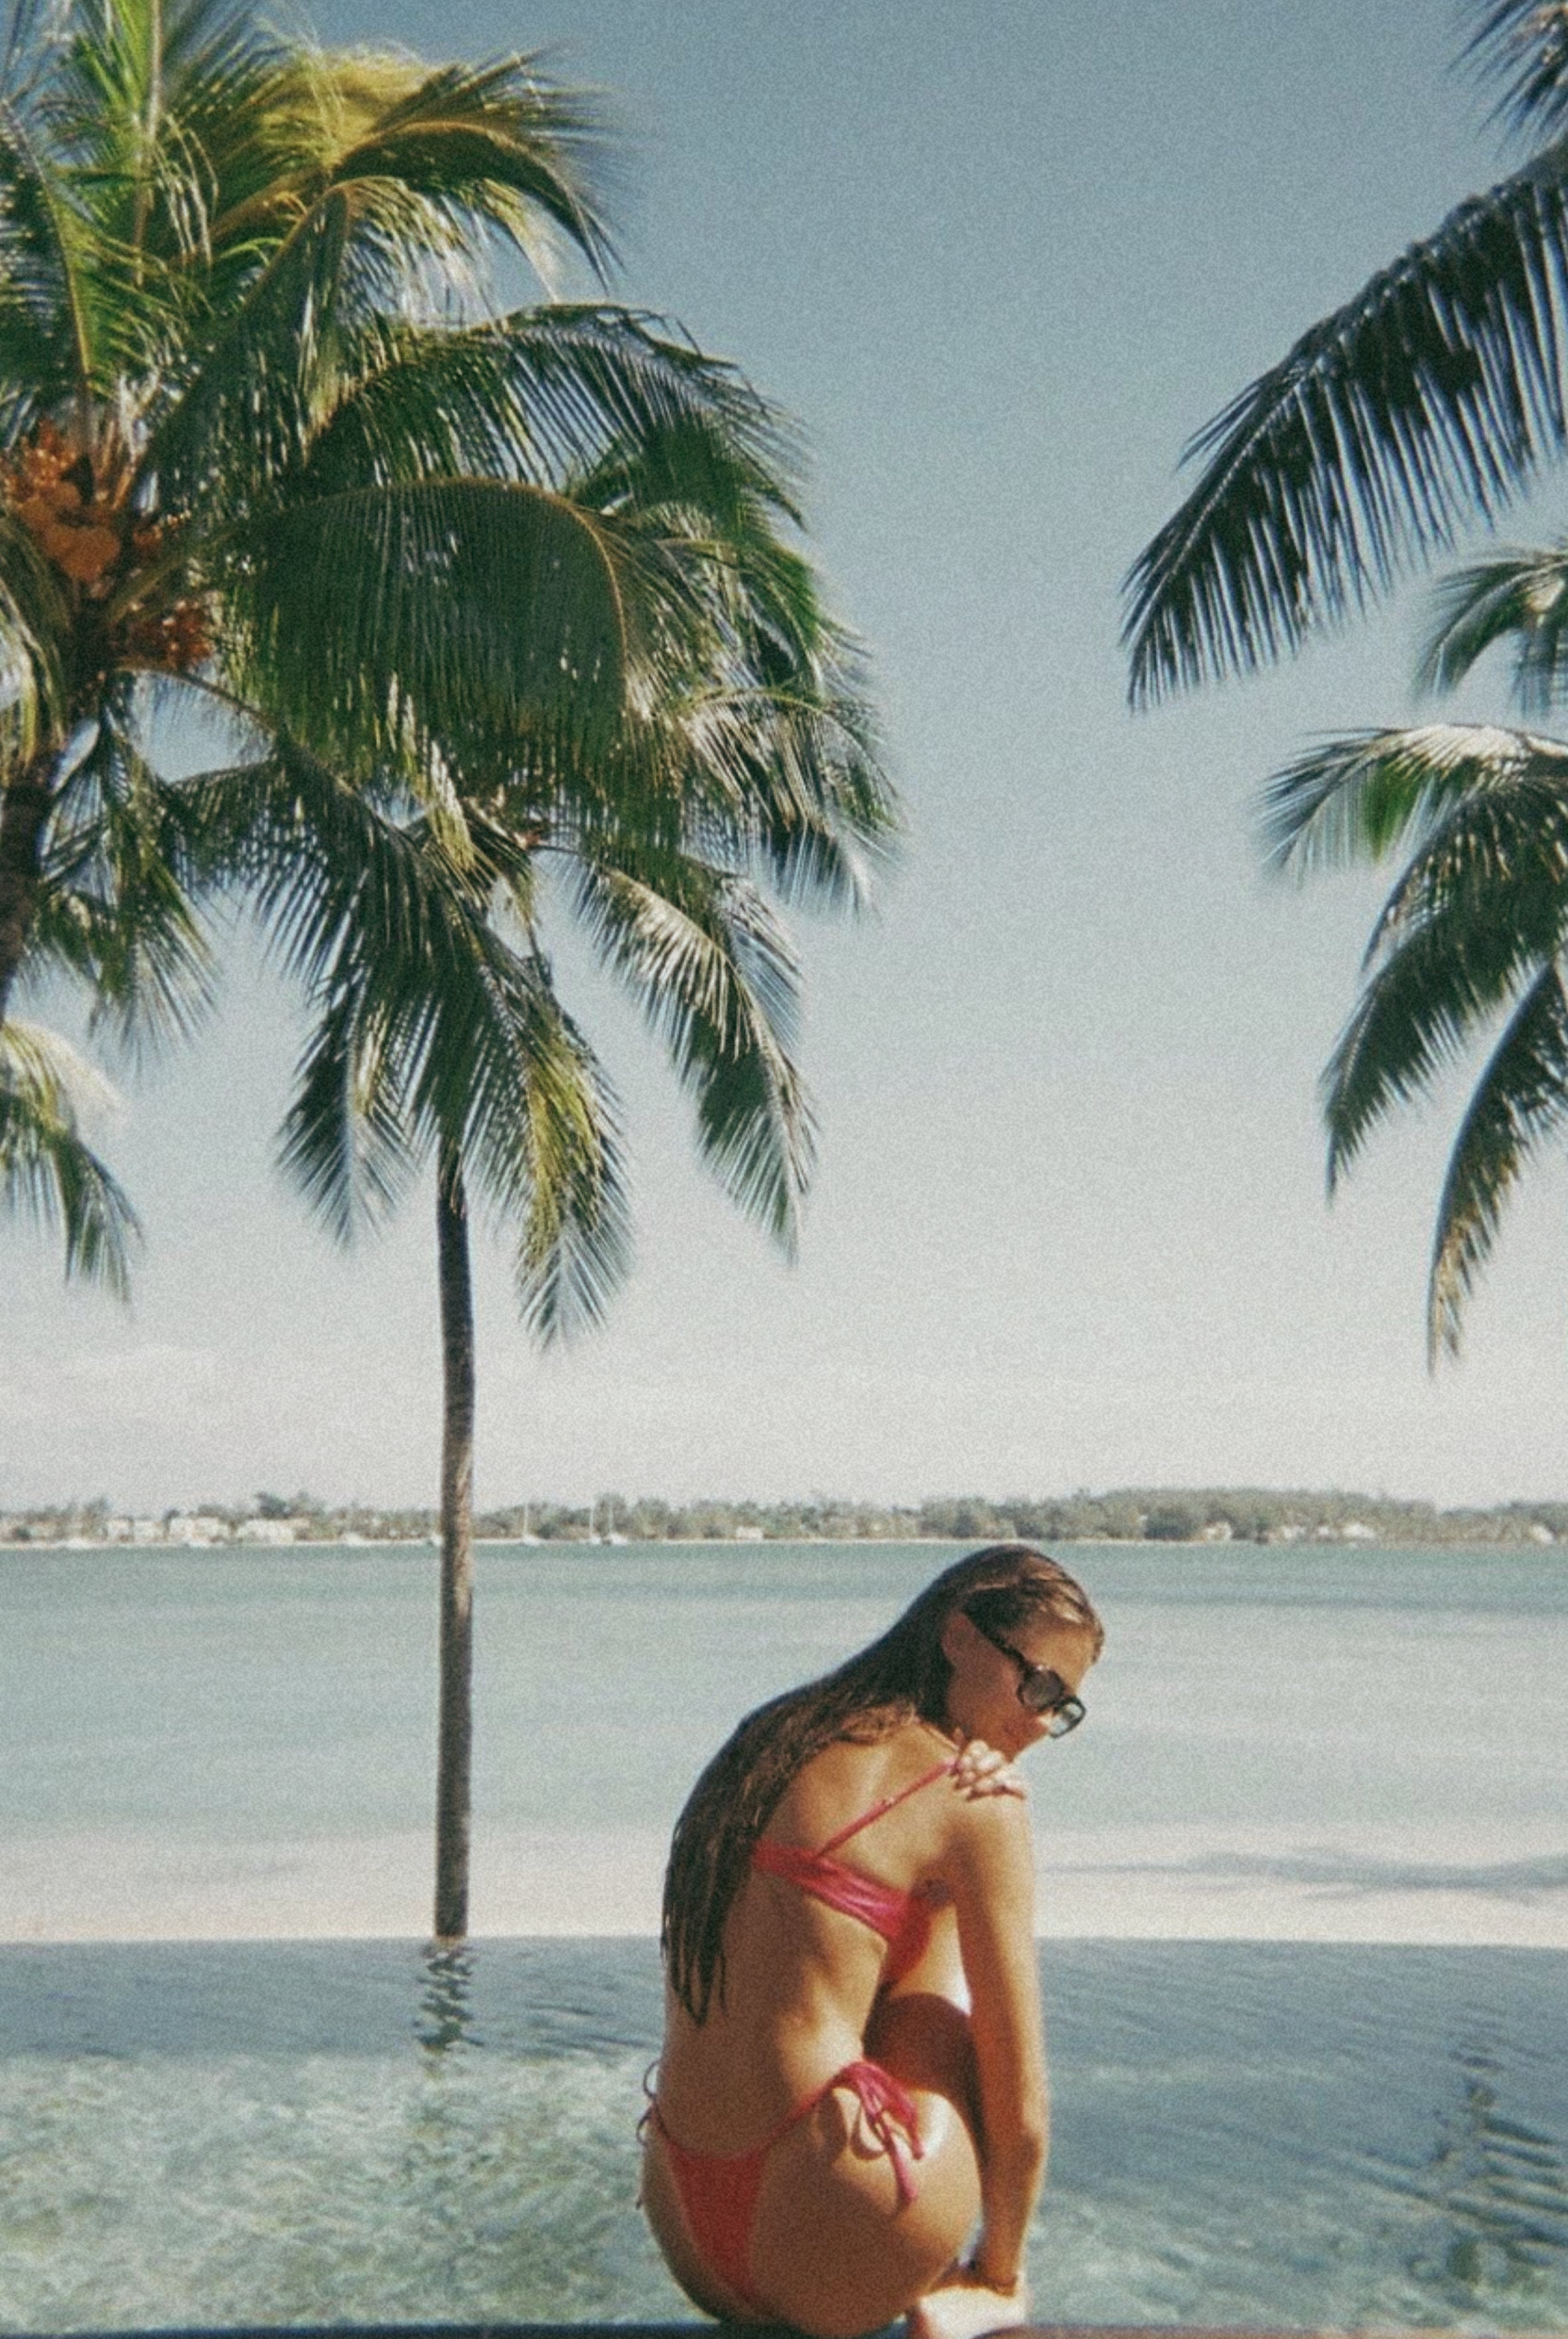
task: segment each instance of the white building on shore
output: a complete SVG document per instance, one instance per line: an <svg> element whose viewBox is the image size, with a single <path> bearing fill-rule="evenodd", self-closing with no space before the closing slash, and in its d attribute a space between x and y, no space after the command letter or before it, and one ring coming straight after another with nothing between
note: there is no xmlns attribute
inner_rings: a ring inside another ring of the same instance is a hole
<svg viewBox="0 0 1568 2339"><path fill-rule="evenodd" d="M175 1514L169 1516L164 1525L163 1539L170 1545L184 1546L206 1546L228 1542L231 1538L231 1529L225 1521L212 1515L192 1515Z"/></svg>
<svg viewBox="0 0 1568 2339"><path fill-rule="evenodd" d="M254 1516L242 1520L233 1532L233 1540L238 1543L255 1545L281 1546L293 1544L299 1539L300 1523L291 1518Z"/></svg>

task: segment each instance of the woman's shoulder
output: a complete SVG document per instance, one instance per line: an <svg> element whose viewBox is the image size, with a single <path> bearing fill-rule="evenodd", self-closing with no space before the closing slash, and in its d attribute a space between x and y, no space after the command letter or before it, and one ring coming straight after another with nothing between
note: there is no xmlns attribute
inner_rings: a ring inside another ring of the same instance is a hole
<svg viewBox="0 0 1568 2339"><path fill-rule="evenodd" d="M929 1780L934 1784L958 1760L958 1749L931 1725L913 1718L897 1722L873 1738L839 1738L814 1754L795 1775L779 1805L775 1820L788 1833L825 1834L862 1815L879 1811L884 1803L909 1796Z"/></svg>
<svg viewBox="0 0 1568 2339"><path fill-rule="evenodd" d="M924 1863L950 1884L962 1872L985 1889L991 1880L1032 1871L1032 1834L1024 1782L1001 1753L975 1740L960 1746L931 1725L912 1720L870 1743L838 1741L804 1769L796 1782L800 1799L781 1808L782 1833L815 1850L846 1838L845 1858L856 1858L863 1828L868 1847L891 1831Z"/></svg>

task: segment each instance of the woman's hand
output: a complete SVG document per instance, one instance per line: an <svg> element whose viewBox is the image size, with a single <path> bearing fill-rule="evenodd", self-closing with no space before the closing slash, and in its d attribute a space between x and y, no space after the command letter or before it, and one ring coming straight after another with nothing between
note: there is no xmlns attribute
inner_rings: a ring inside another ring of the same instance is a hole
<svg viewBox="0 0 1568 2339"><path fill-rule="evenodd" d="M1003 1754L979 1738L967 1741L960 1752L953 1772L954 1784L972 1801L1000 1793L1027 1800L1028 1787L1022 1776Z"/></svg>
<svg viewBox="0 0 1568 2339"><path fill-rule="evenodd" d="M981 2339L981 2334L1013 2327L1030 2321L1030 2303L1027 2286L1021 2276L1009 2290L991 2288L971 2265L955 2267L909 2310L910 2339Z"/></svg>

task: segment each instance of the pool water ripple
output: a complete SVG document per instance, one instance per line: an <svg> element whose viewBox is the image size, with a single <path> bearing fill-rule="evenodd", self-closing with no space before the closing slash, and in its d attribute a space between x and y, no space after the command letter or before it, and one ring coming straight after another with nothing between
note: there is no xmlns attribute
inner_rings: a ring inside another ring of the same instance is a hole
<svg viewBox="0 0 1568 2339"><path fill-rule="evenodd" d="M651 1942L486 1942L442 1958L401 1943L66 1948L0 1952L0 2328L40 2332L234 2323L665 2319L685 2314L634 2208L642 2073L657 2043L660 1983ZM1043 1949L1056 2097L1052 2176L1031 2245L1037 2312L1068 2320L1568 2330L1568 2095L1561 2036L1568 1961L1560 1952L1077 1941Z"/></svg>

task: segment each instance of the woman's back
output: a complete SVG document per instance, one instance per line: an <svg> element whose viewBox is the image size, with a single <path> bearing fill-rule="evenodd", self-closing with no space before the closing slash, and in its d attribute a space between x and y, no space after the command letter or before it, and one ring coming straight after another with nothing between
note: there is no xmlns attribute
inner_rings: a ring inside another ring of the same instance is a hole
<svg viewBox="0 0 1568 2339"><path fill-rule="evenodd" d="M895 1985L908 1985L925 1950L931 1928L944 1923L941 1867L962 1802L951 1792L955 1751L932 1726L912 1721L869 1744L834 1743L807 1763L790 1784L768 1824L725 1925L723 1992L698 2027L671 1992L659 2094L676 2132L701 2150L744 2150L856 2051L879 1996Z"/></svg>

